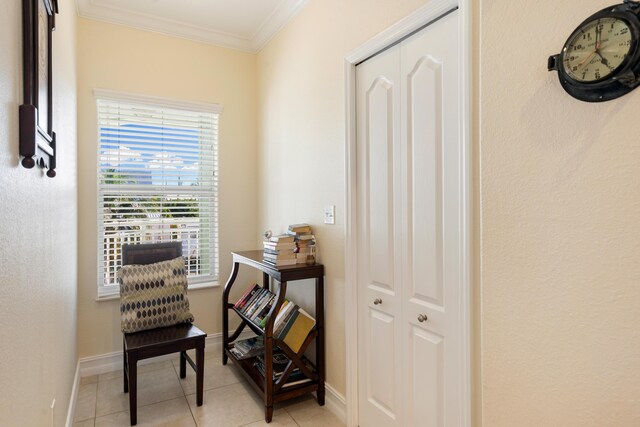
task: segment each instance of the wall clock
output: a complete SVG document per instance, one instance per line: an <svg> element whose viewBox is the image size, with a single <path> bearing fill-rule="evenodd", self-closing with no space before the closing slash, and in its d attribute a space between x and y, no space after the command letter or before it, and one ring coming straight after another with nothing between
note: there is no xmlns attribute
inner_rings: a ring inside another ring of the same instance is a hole
<svg viewBox="0 0 640 427"><path fill-rule="evenodd" d="M584 20L569 36L560 53L549 57L548 62L548 71L557 70L561 86L574 98L588 102L599 102L611 100L627 94L640 84L640 17L640 3L628 0L623 3L614 5L601 10Z"/></svg>

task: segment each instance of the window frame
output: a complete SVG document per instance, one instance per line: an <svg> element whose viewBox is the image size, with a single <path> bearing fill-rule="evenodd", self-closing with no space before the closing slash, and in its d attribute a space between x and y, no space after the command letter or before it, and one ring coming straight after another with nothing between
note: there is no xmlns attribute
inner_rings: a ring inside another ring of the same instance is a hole
<svg viewBox="0 0 640 427"><path fill-rule="evenodd" d="M96 221L97 256L96 260L97 300L119 299L119 287L115 285L104 285L104 279L100 273L99 263L103 256L104 224L100 218L100 206L103 201L102 196L100 177L100 157L101 143L100 138L99 101L110 101L132 103L146 105L156 108L162 108L217 115L216 120L219 129L220 117L224 109L220 104L186 101L145 95L141 95L101 89L93 89L94 105L96 109L96 148L95 152L96 178ZM219 229L218 224L219 214L216 209L211 214L213 242L213 257L210 276L188 280L189 289L200 289L220 286L219 279ZM219 207L219 180L215 179L211 184L212 188L214 206ZM214 156L216 159L219 148L220 136L218 131L213 141L214 149ZM219 164L214 160L213 171L215 176L219 178Z"/></svg>

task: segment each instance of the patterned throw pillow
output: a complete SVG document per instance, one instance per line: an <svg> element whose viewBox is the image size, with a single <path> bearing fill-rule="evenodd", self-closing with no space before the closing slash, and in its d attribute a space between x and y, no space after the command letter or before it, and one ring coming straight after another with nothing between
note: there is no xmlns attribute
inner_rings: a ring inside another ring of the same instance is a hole
<svg viewBox="0 0 640 427"><path fill-rule="evenodd" d="M123 266L117 273L118 281L120 285L121 321L121 328L123 332L128 333L189 322L193 322L193 317L189 310L189 304L187 296L187 281L184 258L180 257L171 260L145 265L131 265Z"/></svg>

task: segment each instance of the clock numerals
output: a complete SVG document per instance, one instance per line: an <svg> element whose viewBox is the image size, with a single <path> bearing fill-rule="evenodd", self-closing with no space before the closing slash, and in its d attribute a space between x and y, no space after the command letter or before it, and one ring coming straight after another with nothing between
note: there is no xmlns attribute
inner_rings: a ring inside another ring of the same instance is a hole
<svg viewBox="0 0 640 427"><path fill-rule="evenodd" d="M626 22L620 19L608 17L591 21L584 25L579 33L566 44L566 52L563 58L563 63L565 71L570 77L579 82L591 82L600 80L609 76L625 59L631 45L631 35L630 30Z"/></svg>
<svg viewBox="0 0 640 427"><path fill-rule="evenodd" d="M622 96L640 86L640 1L625 0L623 2L601 9L583 21L571 34L565 43L560 53L549 57L547 63L547 71L557 71L561 86L571 96L584 102L600 102L612 100Z"/></svg>

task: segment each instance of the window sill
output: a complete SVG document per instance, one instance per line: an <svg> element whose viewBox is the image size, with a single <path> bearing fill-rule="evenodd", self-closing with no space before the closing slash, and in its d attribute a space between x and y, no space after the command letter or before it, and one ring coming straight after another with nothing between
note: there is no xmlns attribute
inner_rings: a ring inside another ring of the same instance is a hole
<svg viewBox="0 0 640 427"><path fill-rule="evenodd" d="M119 300L119 289L115 289L111 290L103 290L100 293L100 289L95 301L101 302L104 301ZM188 291L204 289L216 288L221 286L218 281L212 281L210 282L205 282L192 284L188 285Z"/></svg>

